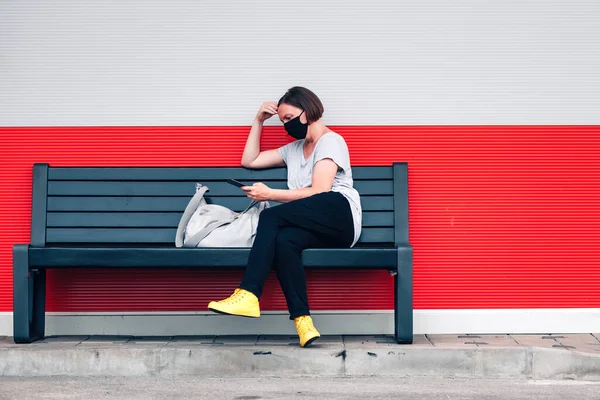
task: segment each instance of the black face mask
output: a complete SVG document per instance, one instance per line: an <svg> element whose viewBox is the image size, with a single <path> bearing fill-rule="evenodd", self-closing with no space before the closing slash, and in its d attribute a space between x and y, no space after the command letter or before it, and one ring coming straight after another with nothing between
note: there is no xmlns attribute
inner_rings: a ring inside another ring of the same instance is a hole
<svg viewBox="0 0 600 400"><path fill-rule="evenodd" d="M284 127L288 134L292 137L297 140L303 139L307 137L308 124L304 124L300 121L300 117L304 111L296 117L285 123L284 122Z"/></svg>

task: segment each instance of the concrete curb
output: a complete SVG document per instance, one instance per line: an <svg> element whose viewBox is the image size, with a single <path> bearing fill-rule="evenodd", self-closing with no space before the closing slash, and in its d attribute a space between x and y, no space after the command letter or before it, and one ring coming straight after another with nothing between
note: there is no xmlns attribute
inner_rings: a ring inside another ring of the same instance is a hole
<svg viewBox="0 0 600 400"><path fill-rule="evenodd" d="M213 376L318 376L341 377L364 376L407 377L416 376L530 379L564 379L600 381L600 355L555 349L524 347L458 349L444 348L424 348L404 346L346 348L337 346L303 349L291 346L235 347L203 346L189 346L181 345L176 347L167 346L133 347L129 346L52 348L26 347L0 349L0 376L32 377L37 376L176 376L192 375Z"/></svg>

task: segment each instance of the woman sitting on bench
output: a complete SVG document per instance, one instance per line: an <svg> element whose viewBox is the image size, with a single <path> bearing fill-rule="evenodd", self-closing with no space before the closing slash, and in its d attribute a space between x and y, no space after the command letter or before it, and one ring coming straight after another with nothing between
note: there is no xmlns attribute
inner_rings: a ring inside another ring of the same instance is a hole
<svg viewBox="0 0 600 400"><path fill-rule="evenodd" d="M293 87L286 92L278 102L266 102L262 104L253 122L242 158L242 166L254 169L287 166L289 190L272 189L262 183L242 187L249 198L259 201L271 200L285 204L267 209L261 213L255 239L242 282L228 299L210 302L208 309L220 313L256 318L260 316L259 300L269 271L274 267L286 299L290 317L294 322L303 348L321 336L311 320L307 296L306 279L302 263L302 250L310 248L341 248L354 246L360 236L362 214L359 195L354 188L348 148L343 138L325 126L321 120L324 109L322 103L314 93L304 87ZM276 114L280 117L288 134L297 140L277 149L260 151L260 137L264 121Z"/></svg>

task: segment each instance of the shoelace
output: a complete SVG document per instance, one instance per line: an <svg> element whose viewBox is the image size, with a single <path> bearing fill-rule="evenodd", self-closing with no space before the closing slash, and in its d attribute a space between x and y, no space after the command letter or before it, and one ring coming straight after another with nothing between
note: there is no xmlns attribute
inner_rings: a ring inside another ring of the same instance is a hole
<svg viewBox="0 0 600 400"><path fill-rule="evenodd" d="M245 293L243 292L239 289L235 289L233 294L229 297L228 298L221 301L222 303L229 304L233 304L238 302L243 298L245 297Z"/></svg>
<svg viewBox="0 0 600 400"><path fill-rule="evenodd" d="M312 325L307 317L304 316L299 318L297 324L297 328L300 334L303 335L313 330Z"/></svg>

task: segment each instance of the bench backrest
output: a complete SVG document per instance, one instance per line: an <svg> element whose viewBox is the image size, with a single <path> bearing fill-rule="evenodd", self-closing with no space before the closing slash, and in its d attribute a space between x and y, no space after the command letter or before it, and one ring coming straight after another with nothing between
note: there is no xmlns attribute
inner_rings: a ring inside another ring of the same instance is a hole
<svg viewBox="0 0 600 400"><path fill-rule="evenodd" d="M199 182L208 186L210 190L206 197L207 201L225 206L237 211L243 210L250 201L239 188L225 182L230 178L250 183L261 181L274 188L286 189L286 170L282 168L258 171L239 168L213 167L182 168L106 167L51 167L46 164L34 164L34 173L31 244L40 247L54 245L116 244L137 246L143 244L174 246L175 232L183 211L195 191L195 183ZM360 192L363 211L363 230L359 245L388 245L408 243L408 204L407 163L398 163L393 166L377 167L353 167L355 187Z"/></svg>

